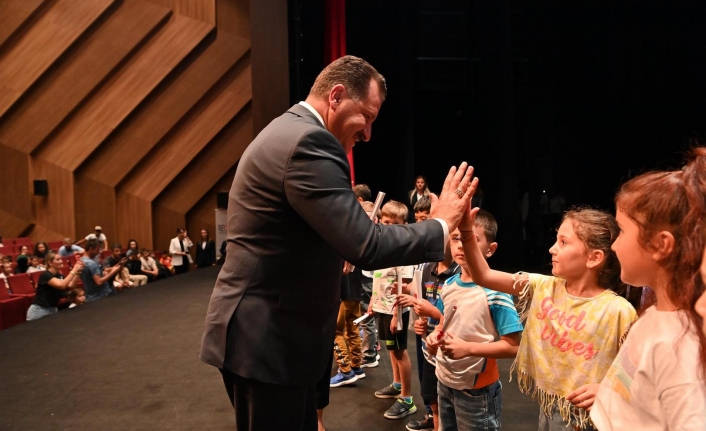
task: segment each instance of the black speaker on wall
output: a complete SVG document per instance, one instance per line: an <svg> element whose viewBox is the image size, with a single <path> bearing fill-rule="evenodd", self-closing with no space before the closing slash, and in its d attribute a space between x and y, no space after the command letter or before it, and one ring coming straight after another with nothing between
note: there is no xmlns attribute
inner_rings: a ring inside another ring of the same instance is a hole
<svg viewBox="0 0 706 431"><path fill-rule="evenodd" d="M47 196L48 194L48 184L47 180L43 180L39 179L41 180L33 180L34 195L37 196Z"/></svg>
<svg viewBox="0 0 706 431"><path fill-rule="evenodd" d="M222 191L217 193L217 208L222 209L226 209L228 208L228 204L229 192L226 191Z"/></svg>

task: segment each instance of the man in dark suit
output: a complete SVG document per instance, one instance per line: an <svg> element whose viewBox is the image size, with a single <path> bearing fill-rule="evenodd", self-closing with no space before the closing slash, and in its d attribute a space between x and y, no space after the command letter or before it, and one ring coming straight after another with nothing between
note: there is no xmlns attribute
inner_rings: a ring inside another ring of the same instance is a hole
<svg viewBox="0 0 706 431"><path fill-rule="evenodd" d="M338 309L340 281L344 260L364 269L370 269L442 260L449 231L455 229L469 203L475 184L470 184L472 172L463 163L458 171L452 168L440 198L434 198L433 220L408 226L385 226L373 224L362 209L350 187L349 166L346 155L358 140L369 141L372 126L386 95L385 79L363 59L347 56L332 62L317 78L306 101L296 105L270 123L253 141L242 156L229 196L227 257L211 297L200 358L220 369L235 411L237 430L316 430L314 386L324 373L332 346Z"/></svg>

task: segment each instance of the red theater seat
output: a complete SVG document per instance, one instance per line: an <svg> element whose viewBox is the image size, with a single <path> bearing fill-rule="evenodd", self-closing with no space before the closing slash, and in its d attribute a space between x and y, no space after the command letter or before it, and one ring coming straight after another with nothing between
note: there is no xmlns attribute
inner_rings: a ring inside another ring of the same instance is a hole
<svg viewBox="0 0 706 431"><path fill-rule="evenodd" d="M10 294L4 286L0 286L0 330L5 329L26 321L26 316L27 310L31 304L27 302L27 298L23 297L17 297Z"/></svg>
<svg viewBox="0 0 706 431"><path fill-rule="evenodd" d="M35 289L32 285L30 278L30 274L25 273L23 274L18 274L7 277L7 278L12 296L25 297L28 302L27 309L31 305L36 295Z"/></svg>

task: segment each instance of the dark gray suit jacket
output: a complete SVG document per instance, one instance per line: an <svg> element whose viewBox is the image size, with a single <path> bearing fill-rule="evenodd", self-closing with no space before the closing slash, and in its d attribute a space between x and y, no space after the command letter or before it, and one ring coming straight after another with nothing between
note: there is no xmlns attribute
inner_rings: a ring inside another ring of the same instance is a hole
<svg viewBox="0 0 706 431"><path fill-rule="evenodd" d="M443 232L440 222L434 221L402 226L383 226L372 223L352 193L348 160L340 142L304 106L296 105L273 121L254 139L241 158L229 196L227 257L213 291L206 320L200 358L207 363L250 379L284 385L312 385L322 377L332 347L339 300L340 281L344 259L363 269L375 269L442 260L444 256Z"/></svg>

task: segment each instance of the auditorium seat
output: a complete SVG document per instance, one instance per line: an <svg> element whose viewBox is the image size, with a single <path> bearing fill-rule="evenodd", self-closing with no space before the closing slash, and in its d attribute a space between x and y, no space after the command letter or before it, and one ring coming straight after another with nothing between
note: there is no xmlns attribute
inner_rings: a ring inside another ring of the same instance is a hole
<svg viewBox="0 0 706 431"><path fill-rule="evenodd" d="M15 245L26 245L31 246L32 243L31 242L30 238L24 237L26 238L16 238L14 242Z"/></svg>
<svg viewBox="0 0 706 431"><path fill-rule="evenodd" d="M27 298L11 295L4 287L0 289L0 330L9 328L25 321L27 310L31 304L27 304Z"/></svg>
<svg viewBox="0 0 706 431"><path fill-rule="evenodd" d="M30 274L25 273L23 274L18 274L12 275L7 278L8 283L13 296L25 297L28 302L27 309L31 305L36 295L35 289L32 284L30 278Z"/></svg>
<svg viewBox="0 0 706 431"><path fill-rule="evenodd" d="M63 241L54 241L48 243L49 249L54 251L57 252L58 252L59 248L63 246Z"/></svg>
<svg viewBox="0 0 706 431"><path fill-rule="evenodd" d="M76 254L73 254L68 257L70 266L72 269L74 265L75 265L78 258L77 258Z"/></svg>
<svg viewBox="0 0 706 431"><path fill-rule="evenodd" d="M2 243L4 247L2 248L9 247L13 247L14 245L14 239L4 239L3 238Z"/></svg>
<svg viewBox="0 0 706 431"><path fill-rule="evenodd" d="M103 250L100 254L100 260L102 261L106 258L112 254L112 250Z"/></svg>
<svg viewBox="0 0 706 431"><path fill-rule="evenodd" d="M34 271L36 272L29 273L30 279L35 290L38 286L39 276L41 275L42 271Z"/></svg>

